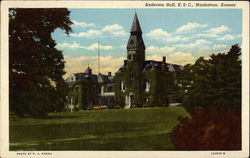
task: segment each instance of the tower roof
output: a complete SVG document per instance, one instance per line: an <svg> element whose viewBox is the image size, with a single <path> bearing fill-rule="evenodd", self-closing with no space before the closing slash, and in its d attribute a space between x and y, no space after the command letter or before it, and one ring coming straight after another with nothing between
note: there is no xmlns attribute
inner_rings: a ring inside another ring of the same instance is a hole
<svg viewBox="0 0 250 158"><path fill-rule="evenodd" d="M137 13L135 13L134 19L132 25L130 33L131 32L142 32L141 29L139 21L137 15Z"/></svg>
<svg viewBox="0 0 250 158"><path fill-rule="evenodd" d="M130 37L127 45L127 49L130 50L145 50L145 47L142 36L142 32L139 22L136 12L134 18L132 25L130 33Z"/></svg>

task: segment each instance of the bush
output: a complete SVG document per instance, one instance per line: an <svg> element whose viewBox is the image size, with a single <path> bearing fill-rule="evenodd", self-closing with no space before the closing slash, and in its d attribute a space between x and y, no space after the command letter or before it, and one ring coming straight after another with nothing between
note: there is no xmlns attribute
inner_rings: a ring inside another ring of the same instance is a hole
<svg viewBox="0 0 250 158"><path fill-rule="evenodd" d="M232 109L224 107L211 108L207 107L205 108L199 107L195 107L191 113L191 117L179 118L180 123L172 132L172 140L177 150L241 150L241 116L240 112L232 110Z"/></svg>

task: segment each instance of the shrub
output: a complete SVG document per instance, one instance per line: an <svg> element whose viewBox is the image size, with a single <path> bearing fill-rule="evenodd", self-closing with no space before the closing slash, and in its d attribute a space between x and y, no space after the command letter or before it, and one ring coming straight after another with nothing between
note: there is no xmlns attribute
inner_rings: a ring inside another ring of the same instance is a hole
<svg viewBox="0 0 250 158"><path fill-rule="evenodd" d="M224 107L211 108L207 107L206 108L202 107L195 107L191 113L191 117L179 118L180 124L176 126L172 133L172 140L177 150L241 150L241 116L240 112L232 110L232 109Z"/></svg>

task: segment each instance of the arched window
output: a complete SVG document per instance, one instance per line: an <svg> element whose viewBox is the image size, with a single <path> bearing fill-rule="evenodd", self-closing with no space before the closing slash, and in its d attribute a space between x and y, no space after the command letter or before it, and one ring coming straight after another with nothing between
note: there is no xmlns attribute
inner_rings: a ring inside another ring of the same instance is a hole
<svg viewBox="0 0 250 158"><path fill-rule="evenodd" d="M131 54L128 54L128 60L131 60Z"/></svg>

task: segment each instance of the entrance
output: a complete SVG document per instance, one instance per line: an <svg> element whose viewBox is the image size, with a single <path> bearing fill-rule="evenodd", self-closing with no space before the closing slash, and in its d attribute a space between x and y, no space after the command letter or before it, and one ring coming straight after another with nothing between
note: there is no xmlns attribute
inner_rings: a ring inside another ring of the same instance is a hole
<svg viewBox="0 0 250 158"><path fill-rule="evenodd" d="M129 94L126 94L125 103L125 105L126 103L125 108L130 108L132 106L133 108L134 100L134 95L131 91Z"/></svg>

